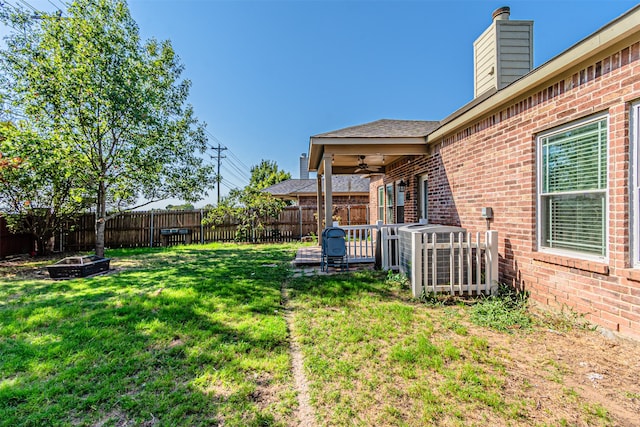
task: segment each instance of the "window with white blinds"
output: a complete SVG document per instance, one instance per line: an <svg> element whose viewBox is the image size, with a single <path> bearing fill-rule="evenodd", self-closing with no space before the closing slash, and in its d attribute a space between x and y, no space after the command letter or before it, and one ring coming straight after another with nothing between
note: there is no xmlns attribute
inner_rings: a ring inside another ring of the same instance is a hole
<svg viewBox="0 0 640 427"><path fill-rule="evenodd" d="M384 211L385 207L384 200L384 187L379 185L378 190L378 196L377 200L378 212L378 217L377 219L384 222Z"/></svg>
<svg viewBox="0 0 640 427"><path fill-rule="evenodd" d="M539 159L539 246L545 248L573 251L601 257L606 256L607 142L607 118L605 117L541 135L538 139Z"/></svg>
<svg viewBox="0 0 640 427"><path fill-rule="evenodd" d="M387 184L386 189L386 217L385 219L387 224L391 224L395 223L394 214L394 184Z"/></svg>
<svg viewBox="0 0 640 427"><path fill-rule="evenodd" d="M631 210L631 218L633 242L632 259L632 265L637 268L640 267L640 102L632 105L630 122L631 140L630 149L631 147L631 158L632 166L631 175L632 179L631 184Z"/></svg>

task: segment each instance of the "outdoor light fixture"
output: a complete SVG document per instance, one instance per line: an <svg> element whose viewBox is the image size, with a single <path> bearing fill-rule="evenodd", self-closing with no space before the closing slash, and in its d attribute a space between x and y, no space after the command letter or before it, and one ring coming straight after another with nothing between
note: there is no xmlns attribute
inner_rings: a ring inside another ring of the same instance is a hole
<svg viewBox="0 0 640 427"><path fill-rule="evenodd" d="M398 188L399 192L404 192L407 185L404 181L405 180L401 180L398 184Z"/></svg>

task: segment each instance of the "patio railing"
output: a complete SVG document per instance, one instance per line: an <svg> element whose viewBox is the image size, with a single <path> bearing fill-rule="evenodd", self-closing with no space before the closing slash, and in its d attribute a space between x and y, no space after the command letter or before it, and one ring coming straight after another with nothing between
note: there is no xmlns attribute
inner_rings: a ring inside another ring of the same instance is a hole
<svg viewBox="0 0 640 427"><path fill-rule="evenodd" d="M380 259L382 270L397 270L399 266L398 235L398 228L407 224L384 224L379 220L377 224L346 226L342 226L334 222L334 226L344 229L346 233L345 239L350 262L374 262L376 257L376 251L378 231L380 232Z"/></svg>
<svg viewBox="0 0 640 427"><path fill-rule="evenodd" d="M350 262L375 262L376 250L380 251L380 262L383 270L399 270L407 275L411 282L413 297L419 297L425 293L474 294L489 294L495 291L498 281L498 231L488 231L483 233L449 233L447 240L436 233L413 231L410 235L410 254L402 260L400 244L399 228L407 224L383 224L379 222L373 225L342 226L346 233L346 244Z"/></svg>
<svg viewBox="0 0 640 427"><path fill-rule="evenodd" d="M348 257L350 262L360 263L373 262L375 261L375 255L376 235L377 225L356 225L352 226L338 226L346 232L345 240Z"/></svg>

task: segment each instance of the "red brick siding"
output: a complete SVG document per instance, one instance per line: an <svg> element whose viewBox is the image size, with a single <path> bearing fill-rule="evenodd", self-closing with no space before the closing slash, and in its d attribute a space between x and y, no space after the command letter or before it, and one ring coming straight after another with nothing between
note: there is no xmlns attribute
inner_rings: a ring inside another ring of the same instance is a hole
<svg viewBox="0 0 640 427"><path fill-rule="evenodd" d="M463 226L473 232L486 230L486 222L481 216L481 207L492 207L495 214L490 224L492 230L499 230L500 280L531 292L532 299L556 308L568 308L585 315L588 320L612 330L640 339L640 272L630 269L629 178L629 120L630 104L640 98L640 43L636 43L608 57L603 58L523 99L517 99L514 103L439 141L432 142L427 156L405 158L389 166L383 183L409 178L411 198L405 205L405 217L408 223L417 219L417 176L426 172L429 178L429 222ZM607 114L609 121L608 247L609 259L606 265L563 256L551 256L536 251L536 136L541 132L589 117L595 114ZM378 181L371 184L372 215L377 199Z"/></svg>
<svg viewBox="0 0 640 427"><path fill-rule="evenodd" d="M370 179L370 190L369 203L370 223L375 224L379 220L383 220L383 218L378 218L378 187L384 185L382 176L372 176Z"/></svg>

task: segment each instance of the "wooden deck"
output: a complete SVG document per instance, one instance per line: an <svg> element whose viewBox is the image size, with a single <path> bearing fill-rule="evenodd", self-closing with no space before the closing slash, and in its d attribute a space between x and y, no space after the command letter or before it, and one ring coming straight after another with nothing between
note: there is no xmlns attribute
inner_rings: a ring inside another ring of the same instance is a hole
<svg viewBox="0 0 640 427"><path fill-rule="evenodd" d="M321 261L322 251L320 246L305 246L298 249L295 260L293 262L294 266L311 266L320 265ZM374 258L361 258L350 252L349 260L349 264L374 264Z"/></svg>
<svg viewBox="0 0 640 427"><path fill-rule="evenodd" d="M294 266L313 265L320 265L321 261L321 246L305 246L298 249L295 260L293 262Z"/></svg>

